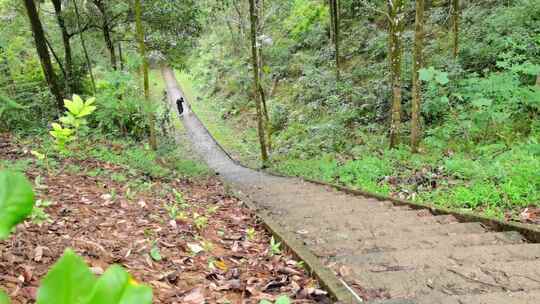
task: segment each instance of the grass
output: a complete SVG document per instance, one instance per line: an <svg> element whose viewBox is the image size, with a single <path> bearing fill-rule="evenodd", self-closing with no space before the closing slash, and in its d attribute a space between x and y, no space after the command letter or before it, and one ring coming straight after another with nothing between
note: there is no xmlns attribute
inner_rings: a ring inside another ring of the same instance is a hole
<svg viewBox="0 0 540 304"><path fill-rule="evenodd" d="M192 110L195 112L212 135L226 150L232 153L233 157L240 159L247 165L255 167L260 165L259 153L257 143L257 132L255 128L245 124L248 120L241 118L234 118L229 121L222 119L224 115L217 106L217 104L197 93L198 84L190 75L184 72L175 71L177 80L178 80L187 98L191 103Z"/></svg>
<svg viewBox="0 0 540 304"><path fill-rule="evenodd" d="M339 149L340 153L324 148L329 143L328 139L340 136L332 131L330 137L323 134L320 138L309 134L304 127L297 129L292 125L274 138L277 148L272 155L271 169L286 175L306 177L385 195L392 195L419 202L451 208L466 212L473 212L494 218L516 217L526 206L540 206L540 157L530 151L531 143L525 141L519 142L510 147L496 145L463 143L458 140L448 143L436 136L428 136L424 142L424 151L420 154L413 154L407 146L401 146L397 149L391 150L387 149L386 136L369 130L359 130L362 139L362 143ZM217 140L236 158L247 165L258 164L257 144L256 136L246 136L245 123L237 118L223 119L223 113L214 97L194 95L193 88L196 81L185 74L179 74L179 78L191 96L195 96L193 106L194 110Z"/></svg>

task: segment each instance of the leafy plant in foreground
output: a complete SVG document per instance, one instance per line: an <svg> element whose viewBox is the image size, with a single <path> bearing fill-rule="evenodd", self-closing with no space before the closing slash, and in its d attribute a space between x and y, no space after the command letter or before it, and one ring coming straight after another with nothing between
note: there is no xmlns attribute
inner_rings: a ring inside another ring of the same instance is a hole
<svg viewBox="0 0 540 304"><path fill-rule="evenodd" d="M37 304L71 304L75 303L86 304L100 304L104 303L119 304L152 304L152 292L151 288L138 284L120 265L114 265L107 269L103 275L99 278L95 277L81 257L79 257L72 249L67 249L61 258L50 270L43 280L37 295Z"/></svg>
<svg viewBox="0 0 540 304"><path fill-rule="evenodd" d="M23 174L7 171L0 171L0 240L7 238L10 233L12 228L28 217L31 213L35 203L35 199L31 184Z"/></svg>

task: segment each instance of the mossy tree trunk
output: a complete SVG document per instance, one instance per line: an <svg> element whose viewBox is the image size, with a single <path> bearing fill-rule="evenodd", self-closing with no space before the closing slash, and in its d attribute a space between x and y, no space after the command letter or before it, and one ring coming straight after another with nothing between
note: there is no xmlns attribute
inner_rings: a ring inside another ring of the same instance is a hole
<svg viewBox="0 0 540 304"><path fill-rule="evenodd" d="M44 32L34 0L25 0L24 2L34 39L36 48L47 83L52 94L55 99L58 109L62 112L64 108L63 96L52 64L49 52L48 53L47 43Z"/></svg>
<svg viewBox="0 0 540 304"><path fill-rule="evenodd" d="M79 11L77 1L73 1L74 8L76 17L77 29L80 38L81 44L85 58L86 63L91 82L94 95L96 94L96 87L92 66L86 45L86 43L82 29L81 24Z"/></svg>
<svg viewBox="0 0 540 304"><path fill-rule="evenodd" d="M139 46L139 53L142 59L141 72L143 79L144 96L147 103L150 103L149 79L148 70L149 66L147 57L146 56L146 48L145 44L144 31L142 21L142 7L141 0L135 0L135 15L136 29L137 39ZM155 120L154 113L150 111L148 114L148 119L150 138L150 144L153 150L157 150L157 140L155 132ZM148 107L149 109L152 107Z"/></svg>
<svg viewBox="0 0 540 304"><path fill-rule="evenodd" d="M389 28L389 45L388 56L390 68L390 73L392 93L391 119L389 136L390 138L390 148L395 148L399 142L401 118L401 102L402 98L401 87L401 60L402 51L401 46L403 18L403 0L387 0Z"/></svg>
<svg viewBox="0 0 540 304"><path fill-rule="evenodd" d="M115 48L111 36L111 26L109 22L109 18L105 4L102 0L93 0L94 5L96 6L102 16L102 21L101 28L106 46L109 52L111 64L114 70L117 70L117 61Z"/></svg>
<svg viewBox="0 0 540 304"><path fill-rule="evenodd" d="M460 8L460 1L458 0L450 0L452 1L451 5L452 5L451 9L452 21L452 55L454 59L457 58L459 51L459 30Z"/></svg>
<svg viewBox="0 0 540 304"><path fill-rule="evenodd" d="M76 85L73 73L73 64L71 46L70 41L71 37L68 32L63 15L62 8L62 0L52 0L58 25L61 31L64 50L65 79L66 85L66 92L69 96L72 93L76 92Z"/></svg>
<svg viewBox="0 0 540 304"><path fill-rule="evenodd" d="M340 7L339 0L328 0L329 7L330 11L330 34L332 42L334 46L335 52L336 78L339 83L340 77L340 50L339 46L340 42Z"/></svg>
<svg viewBox="0 0 540 304"><path fill-rule="evenodd" d="M421 141L421 105L422 101L421 86L421 82L419 78L419 71L423 66L424 31L424 0L416 0L415 34L414 54L413 63L413 73L412 77L413 81L412 96L411 123L411 146L414 153L418 152L418 148Z"/></svg>
<svg viewBox="0 0 540 304"><path fill-rule="evenodd" d="M260 76L259 67L259 61L258 57L259 53L257 49L257 28L259 23L258 20L258 11L255 0L249 0L250 11L251 31L250 35L252 56L252 61L253 77L254 81L253 86L253 91L255 99L256 111L258 130L258 134L260 145L261 155L263 166L266 166L268 161L268 153L266 144L265 129L265 124L264 122L262 100L263 96L260 83L259 74Z"/></svg>

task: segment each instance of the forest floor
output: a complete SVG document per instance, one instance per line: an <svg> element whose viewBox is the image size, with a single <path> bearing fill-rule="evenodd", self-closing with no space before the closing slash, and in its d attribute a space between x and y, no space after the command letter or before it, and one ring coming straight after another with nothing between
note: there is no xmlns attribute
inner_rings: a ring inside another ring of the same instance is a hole
<svg viewBox="0 0 540 304"><path fill-rule="evenodd" d="M198 172L196 177L181 174L172 178L154 177L150 174L141 174L140 169L121 161L109 161L117 158L80 151L68 157L55 157L46 162L37 160L31 153L32 149L40 148L39 141L18 139L7 134L0 134L0 168L24 171L34 184L38 202L31 219L20 226L8 240L0 242L0 286L10 294L15 304L33 303L41 279L66 248L72 248L83 257L97 275L112 264L121 264L139 281L151 286L154 291L154 303L257 303L262 299L274 300L280 295L288 295L297 303L326 302L326 298L314 279L307 275L302 264L278 246L270 246L271 238L257 220L256 216L237 199L228 194L223 184L212 175ZM131 148L129 143L94 140L91 146L95 151L107 151L120 157ZM163 166L163 159L157 158L151 166L158 167Z"/></svg>
<svg viewBox="0 0 540 304"><path fill-rule="evenodd" d="M421 304L445 303L452 304L503 303L537 303L540 298L540 275L537 271L540 261L540 244L529 243L520 233L513 231L502 232L494 231L479 222L461 222L453 215L437 215L426 209L413 209L408 206L397 206L389 201L382 201L357 195L348 195L332 188L307 182L297 178L281 177L244 167L231 159L208 132L194 113L187 113L182 116L182 122L195 151L238 192L255 204L259 211L301 242L356 293L363 301L380 300L407 300ZM173 101L183 95L178 85L173 71L165 67L163 71L169 95Z"/></svg>

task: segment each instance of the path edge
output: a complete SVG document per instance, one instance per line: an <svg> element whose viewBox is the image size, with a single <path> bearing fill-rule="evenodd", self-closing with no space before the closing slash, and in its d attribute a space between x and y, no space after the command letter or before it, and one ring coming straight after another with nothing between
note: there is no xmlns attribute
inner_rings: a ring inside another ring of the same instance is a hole
<svg viewBox="0 0 540 304"><path fill-rule="evenodd" d="M346 304L359 303L338 278L327 266L323 265L317 257L290 232L282 228L281 225L273 220L270 215L257 206L257 202L241 191L235 189L233 185L220 178L230 193L235 197L241 200L242 204L248 207L261 221L266 230L272 234L276 240L280 241L296 258L304 262L310 274L316 278L321 285L328 293L332 299L340 303Z"/></svg>

